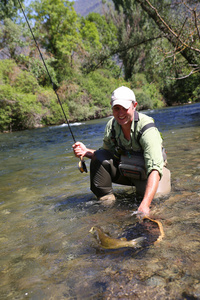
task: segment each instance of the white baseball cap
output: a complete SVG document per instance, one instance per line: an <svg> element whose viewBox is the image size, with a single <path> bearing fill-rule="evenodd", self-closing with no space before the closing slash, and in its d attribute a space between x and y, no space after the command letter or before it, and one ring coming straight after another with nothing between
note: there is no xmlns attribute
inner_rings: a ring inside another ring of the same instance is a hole
<svg viewBox="0 0 200 300"><path fill-rule="evenodd" d="M127 87L123 86L120 87L113 91L111 98L111 103L112 109L114 105L120 105L127 109L129 108L132 102L136 102L136 100L135 95L133 91Z"/></svg>

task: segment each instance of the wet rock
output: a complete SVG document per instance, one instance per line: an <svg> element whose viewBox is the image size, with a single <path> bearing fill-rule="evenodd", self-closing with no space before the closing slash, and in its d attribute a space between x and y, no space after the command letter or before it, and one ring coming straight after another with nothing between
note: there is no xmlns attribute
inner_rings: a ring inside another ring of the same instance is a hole
<svg viewBox="0 0 200 300"><path fill-rule="evenodd" d="M166 281L162 278L158 276L154 276L150 278L146 281L147 285L152 286L164 286L166 283Z"/></svg>

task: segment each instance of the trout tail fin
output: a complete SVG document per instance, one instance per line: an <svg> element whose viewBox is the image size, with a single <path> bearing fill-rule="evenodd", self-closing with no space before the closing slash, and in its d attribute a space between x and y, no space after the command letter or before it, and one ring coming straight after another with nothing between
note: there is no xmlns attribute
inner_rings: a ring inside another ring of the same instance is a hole
<svg viewBox="0 0 200 300"><path fill-rule="evenodd" d="M142 246L142 244L145 239L145 237L140 237L135 239L134 239L130 241L129 242L134 246L132 247L138 248Z"/></svg>

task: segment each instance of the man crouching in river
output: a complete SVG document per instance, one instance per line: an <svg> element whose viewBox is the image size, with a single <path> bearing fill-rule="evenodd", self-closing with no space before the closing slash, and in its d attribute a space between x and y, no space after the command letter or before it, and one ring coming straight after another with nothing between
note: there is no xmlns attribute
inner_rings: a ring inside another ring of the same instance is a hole
<svg viewBox="0 0 200 300"><path fill-rule="evenodd" d="M164 166L164 162L162 146L162 139L158 130L155 126L153 119L143 114L136 111L137 103L133 91L123 86L118 88L112 93L111 100L111 104L113 112L113 118L108 121L105 130L102 148L98 150L88 149L82 142L76 142L73 146L74 153L77 157L84 156L91 159L90 170L90 177L91 189L98 199L106 205L112 204L115 200L112 187L112 182L124 185L136 186L136 193L144 196L138 209L138 213L148 216L150 212L150 205L154 197L169 193L171 188L170 181L170 171Z"/></svg>

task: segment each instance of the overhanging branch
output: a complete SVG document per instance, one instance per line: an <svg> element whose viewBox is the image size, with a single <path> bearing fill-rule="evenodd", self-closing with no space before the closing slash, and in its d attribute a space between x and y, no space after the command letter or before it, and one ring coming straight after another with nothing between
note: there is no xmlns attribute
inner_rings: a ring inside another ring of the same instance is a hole
<svg viewBox="0 0 200 300"><path fill-rule="evenodd" d="M157 16L167 29L180 43L186 47L199 53L200 53L200 49L195 48L191 46L190 46L181 39L179 34L177 34L174 30L173 31L160 15L155 7L147 0L145 0L148 4L155 12Z"/></svg>
<svg viewBox="0 0 200 300"><path fill-rule="evenodd" d="M152 41L160 38L163 37L163 34L158 35L158 36L143 40L135 44L124 45L116 49L114 49L111 51L106 55L100 55L90 62L89 67L87 62L87 69L86 73L90 73L90 72L95 70L99 68L106 60L113 56L117 54L119 54L125 51L127 51L135 47L137 47L143 44L145 44ZM95 63L92 61L97 60L97 62ZM91 61L91 58L90 59Z"/></svg>
<svg viewBox="0 0 200 300"><path fill-rule="evenodd" d="M148 14L150 18L152 18L160 30L164 33L165 33L165 36L168 40L173 46L175 49L177 46L177 40L180 44L179 49L181 49L182 47L181 55L187 60L189 64L195 64L199 65L199 59L198 57L200 53L200 49L189 46L187 42L182 40L180 36L172 29L160 15L155 7L151 4L149 0L134 0L136 1L140 4L143 10Z"/></svg>

